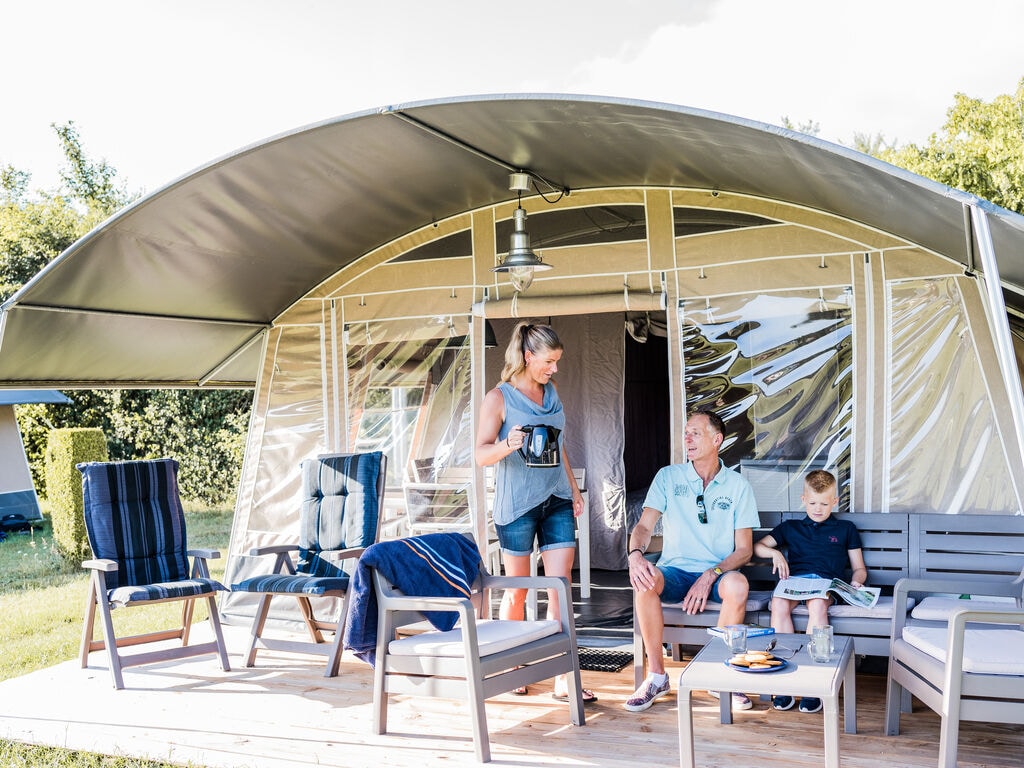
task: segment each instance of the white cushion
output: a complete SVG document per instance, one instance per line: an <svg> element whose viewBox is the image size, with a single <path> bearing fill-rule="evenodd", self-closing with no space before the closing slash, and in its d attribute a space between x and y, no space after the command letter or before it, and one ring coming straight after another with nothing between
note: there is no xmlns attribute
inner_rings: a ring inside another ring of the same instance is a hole
<svg viewBox="0 0 1024 768"><path fill-rule="evenodd" d="M965 598L938 596L933 595L924 598L912 611L912 617L919 620L943 621L948 622L954 613L964 610L989 610L998 611L1013 610L1017 605L1011 597L1001 600L992 597L970 598Z"/></svg>
<svg viewBox="0 0 1024 768"><path fill-rule="evenodd" d="M763 592L753 591L748 593L748 598L745 610L749 612L764 610L770 602L772 593L768 591ZM709 600L706 604L705 611L720 611L722 607L722 603ZM680 602L674 605L681 605Z"/></svg>
<svg viewBox="0 0 1024 768"><path fill-rule="evenodd" d="M841 601L829 607L827 614L831 617L868 618L891 619L893 608L893 598L888 596L880 596L875 606L871 608L867 608L849 605ZM808 615L807 604L803 602L793 608L792 614L797 615ZM914 604L914 598L908 598L908 608Z"/></svg>
<svg viewBox="0 0 1024 768"><path fill-rule="evenodd" d="M485 620L477 623L477 634L481 658L558 633L562 627L558 620L523 621L503 620ZM395 655L410 656L419 655L428 656L461 657L465 655L461 627L445 632L432 631L392 641L389 645L389 653Z"/></svg>
<svg viewBox="0 0 1024 768"><path fill-rule="evenodd" d="M964 636L964 654L962 671L983 674L1019 676L1024 675L1024 632L1016 629L966 629ZM947 628L911 626L903 629L903 639L912 646L943 662L946 658Z"/></svg>

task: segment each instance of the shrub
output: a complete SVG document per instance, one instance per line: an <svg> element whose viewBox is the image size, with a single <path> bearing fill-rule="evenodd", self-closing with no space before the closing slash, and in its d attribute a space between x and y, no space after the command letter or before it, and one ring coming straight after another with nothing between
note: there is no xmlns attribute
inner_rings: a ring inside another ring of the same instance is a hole
<svg viewBox="0 0 1024 768"><path fill-rule="evenodd" d="M66 558L73 561L82 559L90 554L84 523L84 506L81 475L74 465L87 461L106 461L108 456L105 438L102 430L94 428L51 429L46 450L46 477L54 541L61 554Z"/></svg>

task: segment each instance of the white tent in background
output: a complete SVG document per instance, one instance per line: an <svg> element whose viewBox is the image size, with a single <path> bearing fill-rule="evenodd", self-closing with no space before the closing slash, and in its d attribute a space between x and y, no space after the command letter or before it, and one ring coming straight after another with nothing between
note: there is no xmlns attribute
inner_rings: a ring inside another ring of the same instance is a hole
<svg viewBox="0 0 1024 768"><path fill-rule="evenodd" d="M1012 337L1024 314L1024 218L974 196L942 186L845 148L776 127L694 109L622 100L558 96L494 96L392 106L301 128L221 158L135 203L76 243L3 306L0 382L2 386L256 386L226 578L233 582L257 568L243 553L295 536L299 461L321 452L381 448L389 453L389 509L401 515L404 485L424 478L465 477L478 536L485 536L485 478L471 460L477 405L497 377L502 349L516 317L552 323L567 346L557 381L570 413L566 449L574 465L586 468L595 567L622 568L630 507L661 463L683 459L680 434L688 407L718 408L730 428L724 458L753 478L763 509L790 509L792 481L809 466L827 466L841 477L844 507L860 512L1022 513L1024 408ZM509 247L513 211L522 204L533 246L550 266L520 295L493 268ZM529 175L525 193L509 189L512 173ZM500 346L484 348L485 324L492 325ZM249 610L232 595L226 615Z"/></svg>
<svg viewBox="0 0 1024 768"><path fill-rule="evenodd" d="M70 399L59 392L50 390L0 390L0 524L11 516L27 521L35 521L43 519L25 451L24 445L14 410L14 405L36 403L71 403Z"/></svg>

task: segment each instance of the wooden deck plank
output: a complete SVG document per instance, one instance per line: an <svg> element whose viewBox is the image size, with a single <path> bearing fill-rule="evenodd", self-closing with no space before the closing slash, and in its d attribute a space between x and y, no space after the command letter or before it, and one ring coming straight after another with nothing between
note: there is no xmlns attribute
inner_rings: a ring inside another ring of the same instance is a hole
<svg viewBox="0 0 1024 768"><path fill-rule="evenodd" d="M0 737L104 753L152 758L215 768L283 768L287 766L387 766L418 768L441 761L451 766L476 765L467 706L457 701L394 697L389 710L389 734L377 736L370 733L372 672L368 666L346 654L339 678L322 678L323 660L272 652L260 653L257 668L244 669L241 658L247 635L245 628L225 627L234 670L223 674L212 657L125 670L126 690L114 691L106 668L95 666L83 671L74 660L0 684ZM632 693L632 668L615 673L583 672L584 684L597 692L601 701L587 708L587 726L569 726L567 706L550 698L551 684L531 686L530 697L504 695L488 701L487 709L494 765L614 766L641 763L652 766L678 765L676 700L667 698L642 714L627 713L620 705ZM716 700L697 694L694 709L697 761L703 766L728 768L755 764L769 768L817 768L824 752L821 715L774 711L758 700L752 711L735 713L735 725L720 725ZM885 679L880 675L858 675L858 733L839 736L844 767L873 768L884 765L933 767L937 761L938 717L917 703L913 716L903 716L900 737L883 737ZM1024 765L1024 727L993 724L964 724L961 735L960 765L974 768ZM668 663L673 678L685 663ZM102 664L103 656L94 653L93 664Z"/></svg>

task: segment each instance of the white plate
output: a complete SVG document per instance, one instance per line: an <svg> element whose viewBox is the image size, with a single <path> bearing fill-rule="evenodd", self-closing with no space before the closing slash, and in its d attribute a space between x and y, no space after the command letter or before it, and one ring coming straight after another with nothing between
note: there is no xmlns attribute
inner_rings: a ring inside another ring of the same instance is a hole
<svg viewBox="0 0 1024 768"><path fill-rule="evenodd" d="M773 659L777 661L781 661L781 664L772 666L765 668L750 668L745 666L733 665L728 660L723 663L733 670L750 673L767 673L776 672L786 668L789 666L789 662L783 659Z"/></svg>

